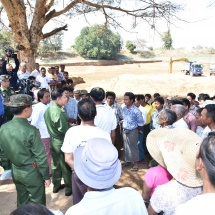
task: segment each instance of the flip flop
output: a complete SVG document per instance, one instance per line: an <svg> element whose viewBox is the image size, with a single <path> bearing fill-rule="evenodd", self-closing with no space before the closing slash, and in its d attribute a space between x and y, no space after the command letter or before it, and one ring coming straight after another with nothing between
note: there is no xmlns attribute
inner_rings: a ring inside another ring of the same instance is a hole
<svg viewBox="0 0 215 215"><path fill-rule="evenodd" d="M131 169L131 171L138 171L138 165L134 165Z"/></svg>
<svg viewBox="0 0 215 215"><path fill-rule="evenodd" d="M123 168L124 167L130 165L126 162L125 162L121 164Z"/></svg>

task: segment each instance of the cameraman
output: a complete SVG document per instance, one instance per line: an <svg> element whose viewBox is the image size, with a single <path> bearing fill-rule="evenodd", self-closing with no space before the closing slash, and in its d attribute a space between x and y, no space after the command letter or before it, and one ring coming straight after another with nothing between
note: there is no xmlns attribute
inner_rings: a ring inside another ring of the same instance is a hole
<svg viewBox="0 0 215 215"><path fill-rule="evenodd" d="M17 57L17 54L10 55L12 54L9 52L7 52L6 55L5 59L2 64L2 73L5 75L9 75L11 76L10 81L10 88L11 88L15 91L19 90L18 89L17 81L18 79L17 73L19 68L19 61ZM9 63L9 58L12 57L13 57L15 62L15 67L13 70L13 66Z"/></svg>

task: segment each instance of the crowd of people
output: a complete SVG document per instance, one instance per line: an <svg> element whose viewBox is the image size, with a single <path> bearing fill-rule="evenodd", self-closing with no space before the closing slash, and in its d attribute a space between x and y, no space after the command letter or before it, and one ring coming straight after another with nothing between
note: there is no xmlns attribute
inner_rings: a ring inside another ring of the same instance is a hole
<svg viewBox="0 0 215 215"><path fill-rule="evenodd" d="M153 97L149 94L135 94L125 91L123 104L118 104L115 92L109 91L105 92L103 88L99 87L92 88L89 93L85 90L74 89L73 83L65 69L64 65L54 67L49 69L52 78L47 77L45 68L39 69L39 64L35 64L35 70L30 73L26 71L26 64L21 63L19 72L15 72L18 79L34 76L41 84L39 89L34 89L34 100L30 95L22 94L13 94L9 88L13 87L12 74L8 73L0 75L1 81L0 111L1 119L0 138L1 166L6 170L12 170L12 176L17 192L17 210L11 214L24 214L31 210L38 214L36 211L43 211L43 214L53 214L49 210L45 213L46 198L45 189L53 182L53 193L57 193L64 188L65 196L73 196L72 206L67 210L66 215L95 214L99 215L114 214L133 214L137 215L174 214L178 215L195 214L213 214L215 195L215 98L203 93L197 95L190 93L181 98L162 97L159 93L155 93ZM120 178L122 170L125 166L131 166L130 171L135 172L139 170L139 164L147 162L147 153L151 158L150 167L143 177L142 195L134 189L130 187L115 189L114 186ZM6 63L6 68L10 67Z"/></svg>

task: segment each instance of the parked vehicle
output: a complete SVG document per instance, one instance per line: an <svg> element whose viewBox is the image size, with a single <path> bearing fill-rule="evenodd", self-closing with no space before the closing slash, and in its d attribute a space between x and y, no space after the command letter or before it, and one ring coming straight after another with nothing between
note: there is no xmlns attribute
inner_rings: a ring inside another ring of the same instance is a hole
<svg viewBox="0 0 215 215"><path fill-rule="evenodd" d="M211 64L209 68L209 72L210 76L214 74L215 76L215 64Z"/></svg>
<svg viewBox="0 0 215 215"><path fill-rule="evenodd" d="M203 65L196 62L189 62L187 63L183 63L182 70L182 72L185 72L185 75L192 75L192 76L196 75L201 76L203 73Z"/></svg>

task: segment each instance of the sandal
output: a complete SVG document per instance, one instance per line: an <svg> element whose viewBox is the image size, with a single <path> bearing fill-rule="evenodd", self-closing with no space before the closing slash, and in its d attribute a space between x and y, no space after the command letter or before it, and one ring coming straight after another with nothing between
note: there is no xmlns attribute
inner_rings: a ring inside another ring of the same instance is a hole
<svg viewBox="0 0 215 215"><path fill-rule="evenodd" d="M131 171L138 171L138 165L136 163L131 169Z"/></svg>
<svg viewBox="0 0 215 215"><path fill-rule="evenodd" d="M130 165L126 162L125 162L121 164L123 168L124 167Z"/></svg>

